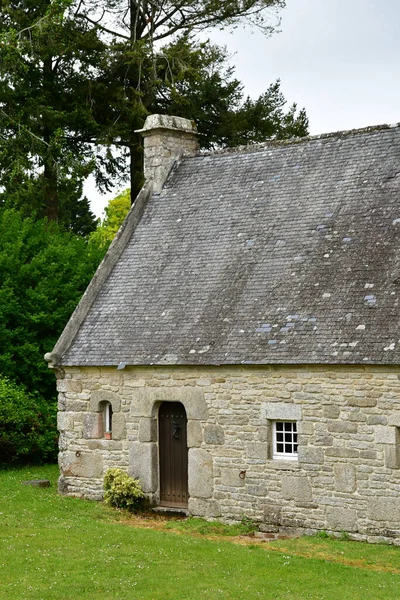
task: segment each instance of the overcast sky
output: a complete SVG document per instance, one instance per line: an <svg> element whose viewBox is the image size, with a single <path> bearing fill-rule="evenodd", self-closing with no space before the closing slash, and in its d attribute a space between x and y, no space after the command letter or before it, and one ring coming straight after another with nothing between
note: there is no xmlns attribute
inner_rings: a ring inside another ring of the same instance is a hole
<svg viewBox="0 0 400 600"><path fill-rule="evenodd" d="M235 75L245 86L245 93L256 99L274 80L281 78L281 89L289 103L296 102L299 107L305 107L310 123L310 133L314 134L400 121L400 0L287 0L287 6L281 13L281 32L266 39L258 30L252 33L247 29L236 29L233 34L226 32L212 32L210 36L217 44L226 45L236 71ZM99 196L90 184L85 191L91 201L92 210L99 216L107 202L114 194L104 197Z"/></svg>

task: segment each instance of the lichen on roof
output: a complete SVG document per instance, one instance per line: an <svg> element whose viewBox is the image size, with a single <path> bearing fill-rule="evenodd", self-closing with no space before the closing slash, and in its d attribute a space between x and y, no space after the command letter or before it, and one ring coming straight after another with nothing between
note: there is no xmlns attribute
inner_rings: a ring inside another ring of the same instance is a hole
<svg viewBox="0 0 400 600"><path fill-rule="evenodd" d="M252 147L206 154L182 160L171 175L161 194L150 197L131 237L127 239L120 256L89 306L75 337L62 347L61 365L175 364L289 364L310 363L333 364L400 364L399 284L400 274L400 126L383 126L316 136L295 141L274 141Z"/></svg>

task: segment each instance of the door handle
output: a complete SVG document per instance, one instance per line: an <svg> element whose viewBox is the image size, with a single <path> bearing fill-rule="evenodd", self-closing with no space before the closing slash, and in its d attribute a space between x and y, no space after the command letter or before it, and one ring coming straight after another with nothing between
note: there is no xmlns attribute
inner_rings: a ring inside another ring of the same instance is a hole
<svg viewBox="0 0 400 600"><path fill-rule="evenodd" d="M173 431L172 436L173 438L178 440L179 438L179 433L181 428L178 423L174 421L172 424L173 426Z"/></svg>

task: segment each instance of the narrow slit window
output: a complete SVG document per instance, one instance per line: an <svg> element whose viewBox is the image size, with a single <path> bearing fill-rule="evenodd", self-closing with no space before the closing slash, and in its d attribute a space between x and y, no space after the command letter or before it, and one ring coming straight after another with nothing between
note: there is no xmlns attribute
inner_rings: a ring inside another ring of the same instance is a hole
<svg viewBox="0 0 400 600"><path fill-rule="evenodd" d="M105 407L105 433L111 433L112 431L112 417L113 413L111 404L107 403Z"/></svg>
<svg viewBox="0 0 400 600"><path fill-rule="evenodd" d="M273 440L274 444L273 451L273 458L296 460L298 454L297 431L297 423L289 421L277 421L273 423Z"/></svg>

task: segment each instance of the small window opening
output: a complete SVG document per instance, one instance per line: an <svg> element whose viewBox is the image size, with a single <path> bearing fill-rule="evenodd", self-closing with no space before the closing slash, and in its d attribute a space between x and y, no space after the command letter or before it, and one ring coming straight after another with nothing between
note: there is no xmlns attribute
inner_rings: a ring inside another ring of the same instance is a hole
<svg viewBox="0 0 400 600"><path fill-rule="evenodd" d="M106 403L105 410L105 433L107 434L111 434L112 432L112 414L113 416L112 406L110 403Z"/></svg>
<svg viewBox="0 0 400 600"><path fill-rule="evenodd" d="M298 456L297 429L297 422L281 421L277 421L273 423L273 458L276 458L288 460L296 460Z"/></svg>

